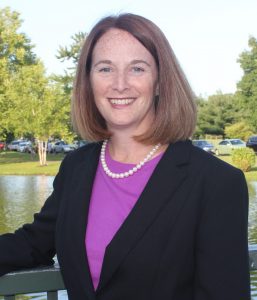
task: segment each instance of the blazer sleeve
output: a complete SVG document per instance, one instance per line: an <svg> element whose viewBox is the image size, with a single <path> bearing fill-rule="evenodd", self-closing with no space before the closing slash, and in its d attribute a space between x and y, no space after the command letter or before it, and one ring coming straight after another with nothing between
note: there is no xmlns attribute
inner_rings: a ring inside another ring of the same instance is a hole
<svg viewBox="0 0 257 300"><path fill-rule="evenodd" d="M210 180L216 184L208 185L204 194L204 202L197 235L195 289L195 300L225 300L229 299L238 300L250 300L250 283L248 255L248 191L244 176L240 170L234 168L227 172L223 172Z"/></svg>
<svg viewBox="0 0 257 300"><path fill-rule="evenodd" d="M60 194L61 194L61 185L63 178L64 168L62 163L60 170L53 183L54 190L50 197L47 199L40 212L34 215L34 219L33 223L24 225L13 233L4 234L0 236L0 276L1 276L9 272L23 268L29 268L41 265L50 265L54 263L53 258L56 252L55 249L55 227L58 214Z"/></svg>

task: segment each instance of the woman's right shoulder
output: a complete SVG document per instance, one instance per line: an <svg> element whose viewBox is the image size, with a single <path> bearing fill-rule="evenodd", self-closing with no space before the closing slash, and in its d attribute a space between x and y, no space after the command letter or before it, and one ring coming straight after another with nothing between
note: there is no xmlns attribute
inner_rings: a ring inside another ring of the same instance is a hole
<svg viewBox="0 0 257 300"><path fill-rule="evenodd" d="M73 168L82 164L89 163L95 158L98 158L100 154L101 146L101 142L91 142L67 154L66 155L61 164L60 169L64 169L69 168L67 169Z"/></svg>

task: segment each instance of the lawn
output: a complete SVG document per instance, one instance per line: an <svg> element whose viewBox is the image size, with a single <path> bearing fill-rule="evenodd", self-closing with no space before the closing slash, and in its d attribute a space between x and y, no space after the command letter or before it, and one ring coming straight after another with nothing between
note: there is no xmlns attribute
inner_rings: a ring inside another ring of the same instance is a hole
<svg viewBox="0 0 257 300"><path fill-rule="evenodd" d="M25 153L6 151L8 152L0 152L0 175L51 175L53 176L57 174L59 167L61 162L64 157L64 154L47 154L47 166L40 166L38 156ZM246 179L250 181L252 180L257 181L257 161L255 167L250 171L245 173ZM219 158L225 161L230 164L232 164L231 160L231 156L227 156L219 156Z"/></svg>
<svg viewBox="0 0 257 300"><path fill-rule="evenodd" d="M6 152L0 152L0 175L50 175L54 176L57 173L60 163L64 156L63 154L47 154L47 166L40 166L39 161L38 155L32 155L27 153L23 153L8 151Z"/></svg>

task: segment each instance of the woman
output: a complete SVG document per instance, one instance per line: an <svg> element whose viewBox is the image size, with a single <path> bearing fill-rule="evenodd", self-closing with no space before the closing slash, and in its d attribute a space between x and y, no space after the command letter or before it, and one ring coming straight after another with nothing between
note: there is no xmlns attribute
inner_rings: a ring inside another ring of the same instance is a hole
<svg viewBox="0 0 257 300"><path fill-rule="evenodd" d="M193 300L245 300L250 299L247 239L247 221L248 199L246 183L242 172L193 146L189 140L195 127L196 113L193 94L165 37L157 26L145 18L130 13L114 17L107 17L98 22L88 36L82 49L77 72L72 106L74 124L81 136L96 142L81 148L66 157L54 182L54 190L32 224L26 225L12 234L3 235L0 240L0 275L18 268L51 263L56 252L70 299L133 300L154 299Z"/></svg>

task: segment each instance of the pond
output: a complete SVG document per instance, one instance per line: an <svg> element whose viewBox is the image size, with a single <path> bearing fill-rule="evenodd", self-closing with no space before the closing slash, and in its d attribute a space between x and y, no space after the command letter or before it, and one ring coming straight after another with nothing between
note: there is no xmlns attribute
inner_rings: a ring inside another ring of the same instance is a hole
<svg viewBox="0 0 257 300"><path fill-rule="evenodd" d="M25 223L31 222L33 218L34 213L40 210L45 200L52 190L52 184L54 177L50 176L0 176L0 233L13 232L18 227ZM248 182L249 193L250 197L249 218L249 244L257 244L257 182L253 182ZM257 300L257 270L251 273L252 300ZM37 295L20 296L16 298L19 300L27 300L29 299L42 300L46 299L45 294L35 294ZM59 294L59 300L68 300L66 292L62 291ZM0 295L0 300L2 299Z"/></svg>

